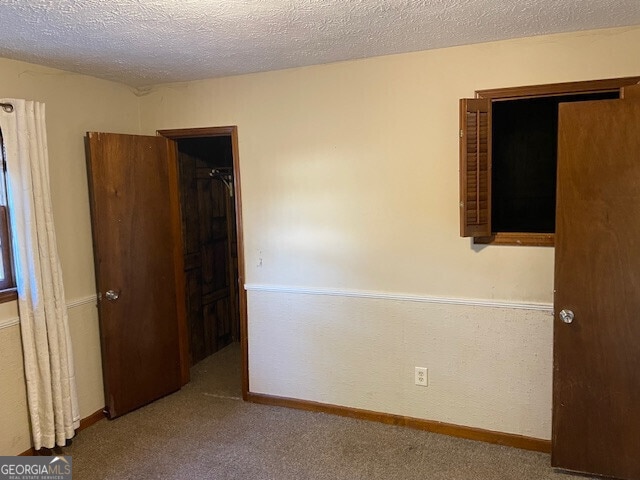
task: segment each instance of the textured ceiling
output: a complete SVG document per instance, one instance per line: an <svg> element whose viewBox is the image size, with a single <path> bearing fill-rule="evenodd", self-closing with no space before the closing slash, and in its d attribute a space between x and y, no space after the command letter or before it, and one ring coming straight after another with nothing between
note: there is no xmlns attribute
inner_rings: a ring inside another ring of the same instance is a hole
<svg viewBox="0 0 640 480"><path fill-rule="evenodd" d="M240 74L457 45L561 32L640 24L640 0L0 0L0 56L56 67L138 86Z"/></svg>

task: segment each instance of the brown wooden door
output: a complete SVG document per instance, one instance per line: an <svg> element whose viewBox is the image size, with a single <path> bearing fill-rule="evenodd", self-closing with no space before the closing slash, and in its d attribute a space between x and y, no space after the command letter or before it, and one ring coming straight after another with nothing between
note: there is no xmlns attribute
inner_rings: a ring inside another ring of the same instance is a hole
<svg viewBox="0 0 640 480"><path fill-rule="evenodd" d="M557 224L556 228L553 419L552 464L560 468L627 479L640 479L640 100L612 100L561 104L559 116ZM562 309L574 312L574 320L567 324L558 316Z"/></svg>
<svg viewBox="0 0 640 480"><path fill-rule="evenodd" d="M184 379L184 353L181 349L180 325L184 323L184 281L174 142L162 137L146 137L101 133L89 133L87 142L90 195L102 354L106 406L110 419L119 416L179 389Z"/></svg>
<svg viewBox="0 0 640 480"><path fill-rule="evenodd" d="M196 363L229 344L238 337L235 327L238 323L236 284L237 274L237 256L235 244L235 214L230 192L231 184L225 184L221 179L211 175L212 170L216 169L215 159L204 159L192 154L179 152L183 239L185 254L185 273L187 280L186 293L192 365Z"/></svg>

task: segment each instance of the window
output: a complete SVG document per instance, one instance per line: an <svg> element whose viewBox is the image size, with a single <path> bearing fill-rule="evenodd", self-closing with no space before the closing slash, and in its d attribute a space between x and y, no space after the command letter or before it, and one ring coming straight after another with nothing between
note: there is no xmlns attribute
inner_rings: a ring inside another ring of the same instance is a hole
<svg viewBox="0 0 640 480"><path fill-rule="evenodd" d="M15 279L13 271L13 265L11 253L11 245L9 223L9 214L7 204L6 186L5 175L6 169L4 145L2 139L2 134L0 130L0 303L6 301L12 300L16 298L15 287Z"/></svg>
<svg viewBox="0 0 640 480"><path fill-rule="evenodd" d="M476 99L461 99L460 162L460 194L461 236L474 238L474 243L512 245L554 245L555 224L556 162L558 104L566 102L602 100L620 98L622 87L639 83L640 77L476 91Z"/></svg>

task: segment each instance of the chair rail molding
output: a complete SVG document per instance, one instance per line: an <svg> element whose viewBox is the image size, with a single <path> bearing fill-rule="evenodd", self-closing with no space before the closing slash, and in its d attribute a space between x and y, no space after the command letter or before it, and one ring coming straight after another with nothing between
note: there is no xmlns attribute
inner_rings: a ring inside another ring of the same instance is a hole
<svg viewBox="0 0 640 480"><path fill-rule="evenodd" d="M414 294L346 289L331 289L276 285L252 284L248 283L243 286L249 292L256 292L277 293L299 295L315 295L387 300L424 303L481 307L538 311L553 314L553 305L549 303L520 302L501 300L492 300L418 295Z"/></svg>
<svg viewBox="0 0 640 480"><path fill-rule="evenodd" d="M67 308L70 309L76 308L84 305L91 304L95 304L97 301L97 295L93 294L88 296L75 299L70 301L66 303ZM19 317L12 317L4 319L0 319L0 330L14 326L20 323Z"/></svg>

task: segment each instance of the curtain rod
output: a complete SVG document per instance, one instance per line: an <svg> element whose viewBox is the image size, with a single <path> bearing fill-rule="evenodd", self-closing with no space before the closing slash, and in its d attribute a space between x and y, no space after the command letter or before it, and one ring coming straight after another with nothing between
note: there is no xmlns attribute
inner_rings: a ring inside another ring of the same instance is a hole
<svg viewBox="0 0 640 480"><path fill-rule="evenodd" d="M14 111L14 107L12 104L8 103L0 103L0 106L5 112L10 113Z"/></svg>

